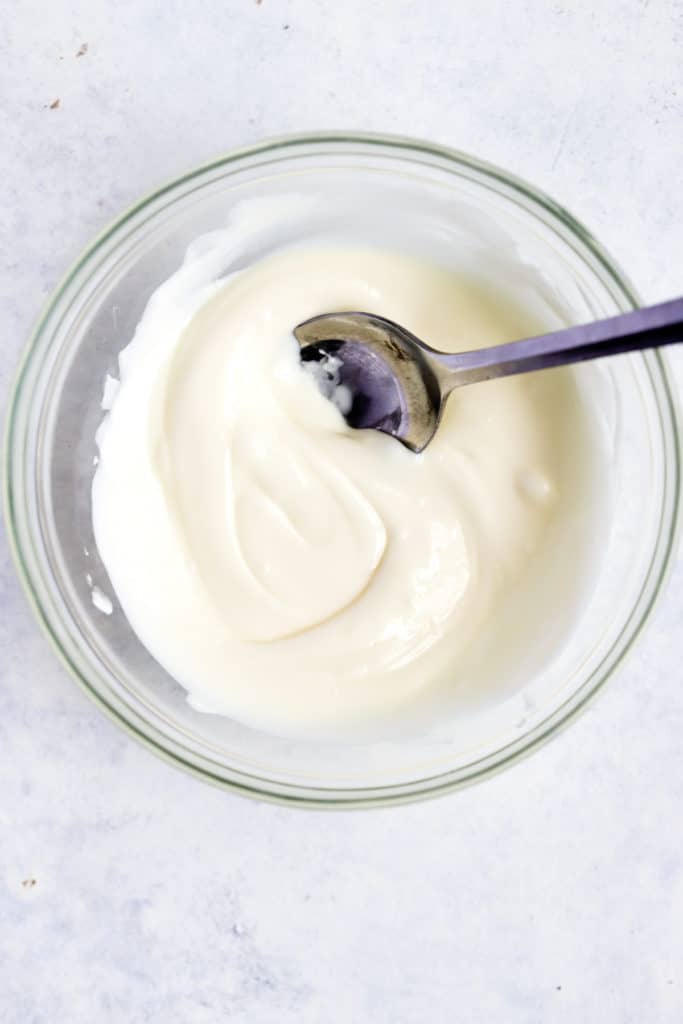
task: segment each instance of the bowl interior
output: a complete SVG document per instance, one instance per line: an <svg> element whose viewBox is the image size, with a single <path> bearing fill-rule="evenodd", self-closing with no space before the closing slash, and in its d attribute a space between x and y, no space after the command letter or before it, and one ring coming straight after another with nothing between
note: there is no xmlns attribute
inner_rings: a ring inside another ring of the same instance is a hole
<svg viewBox="0 0 683 1024"><path fill-rule="evenodd" d="M276 737L191 709L184 692L144 650L120 610L93 540L90 501L105 375L117 375L117 355L130 339L151 292L178 267L188 243L250 209L249 202L273 203L273 217L258 217L235 267L282 246L329 238L405 248L454 267L468 268L500 290L508 290L546 322L571 323L614 313L632 304L627 287L586 235L552 204L498 173L447 154L392 141L328 139L284 142L225 159L161 190L124 216L90 249L53 298L34 339L19 380L8 438L9 512L19 561L40 615L70 667L107 708L156 749L210 779L275 798L322 803L358 803L406 798L477 778L532 746L572 714L608 675L633 640L658 590L671 547L679 487L675 417L663 363L653 353L612 360L603 370L597 399L614 470L613 520L606 549L594 552L598 566L592 597L570 640L545 669L462 723L455 718L422 735L326 744ZM110 616L92 603L93 584L114 601ZM543 629L552 631L551 611Z"/></svg>

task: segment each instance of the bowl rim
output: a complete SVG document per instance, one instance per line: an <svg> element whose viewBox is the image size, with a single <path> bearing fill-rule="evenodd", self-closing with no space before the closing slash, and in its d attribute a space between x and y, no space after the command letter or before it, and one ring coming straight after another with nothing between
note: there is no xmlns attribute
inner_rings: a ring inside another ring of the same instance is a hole
<svg viewBox="0 0 683 1024"><path fill-rule="evenodd" d="M25 345L10 392L4 434L3 508L11 553L20 580L36 618L63 665L107 715L163 760L219 787L273 803L320 809L349 809L396 805L434 797L480 782L528 756L572 722L587 707L626 658L649 620L671 570L680 526L681 486L681 422L676 395L667 361L658 349L646 354L650 375L656 371L659 388L652 382L659 414L664 410L670 427L670 464L673 470L668 503L663 501L656 546L660 568L651 580L656 558L652 561L638 598L614 644L599 665L565 701L527 733L463 769L448 770L431 777L388 785L353 787L346 789L279 782L231 768L229 779L187 759L176 741L166 736L164 746L147 733L105 698L63 648L35 585L22 544L12 485L19 459L14 443L17 416L28 372L38 353L44 330L71 284L101 247L139 212L191 181L241 161L325 145L358 145L415 157L432 158L491 180L559 221L587 249L615 288L625 309L640 305L635 291L624 272L585 226L548 194L515 175L454 148L406 136L356 131L322 131L275 136L225 153L160 184L125 209L93 238L64 274L47 299ZM629 624L632 628L620 650L613 654ZM641 609L640 604L648 584L651 590Z"/></svg>

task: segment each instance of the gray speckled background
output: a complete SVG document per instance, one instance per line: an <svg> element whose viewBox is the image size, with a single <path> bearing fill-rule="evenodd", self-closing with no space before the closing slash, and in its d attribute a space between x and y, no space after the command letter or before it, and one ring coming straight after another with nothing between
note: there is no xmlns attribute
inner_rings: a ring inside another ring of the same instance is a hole
<svg viewBox="0 0 683 1024"><path fill-rule="evenodd" d="M449 1022L671 1024L683 1020L683 689L681 685L683 568L680 563L649 630L623 671L587 714L540 753L492 781L441 801L375 813L313 814L250 803L202 785L153 758L107 721L60 668L33 621L0 536L0 1018L4 1024L75 1024L97 1022L300 1024ZM678 0L577 2L466 0L208 0L192 6L175 0L110 3L103 0L5 0L0 26L0 397L3 407L23 340L50 288L94 232L150 186L226 149L270 134L316 128L374 129L427 136L499 162L550 191L585 221L623 264L646 300L683 293L683 4Z"/></svg>

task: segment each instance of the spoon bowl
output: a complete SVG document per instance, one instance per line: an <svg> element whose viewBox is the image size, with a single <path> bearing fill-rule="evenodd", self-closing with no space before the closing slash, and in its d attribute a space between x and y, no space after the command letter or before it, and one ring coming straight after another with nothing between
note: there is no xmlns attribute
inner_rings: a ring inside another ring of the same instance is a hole
<svg viewBox="0 0 683 1024"><path fill-rule="evenodd" d="M393 321L371 314L356 312L322 314L295 327L294 333L301 347L301 362L320 361L331 355L341 362L336 368L335 384L348 388L351 395L351 406L345 417L350 426L361 429L376 429L395 437L413 451L419 452L430 442L437 428L442 408L442 387L437 376L438 369L431 366L426 347L413 334Z"/></svg>

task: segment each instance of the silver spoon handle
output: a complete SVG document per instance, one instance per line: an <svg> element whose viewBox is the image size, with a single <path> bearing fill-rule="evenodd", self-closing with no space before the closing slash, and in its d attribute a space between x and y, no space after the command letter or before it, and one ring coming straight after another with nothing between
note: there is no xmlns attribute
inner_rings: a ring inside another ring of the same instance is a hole
<svg viewBox="0 0 683 1024"><path fill-rule="evenodd" d="M456 386L623 353L671 344L683 341L683 297L599 321L567 328L556 332L483 349L452 355L430 351L429 360L438 377L445 395Z"/></svg>

